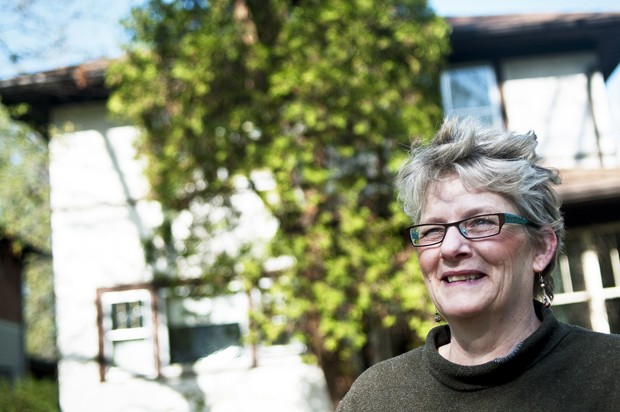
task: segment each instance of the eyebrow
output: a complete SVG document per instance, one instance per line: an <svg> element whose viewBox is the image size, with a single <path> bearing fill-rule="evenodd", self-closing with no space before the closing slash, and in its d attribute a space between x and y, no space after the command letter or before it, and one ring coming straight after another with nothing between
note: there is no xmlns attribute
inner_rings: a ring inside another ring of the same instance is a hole
<svg viewBox="0 0 620 412"><path fill-rule="evenodd" d="M475 207L477 208L469 209L459 218L453 220L456 221L479 215L498 213L503 213L496 211L492 211L484 207ZM433 217L430 219L420 219L420 224L433 223L448 223L447 219L442 219Z"/></svg>

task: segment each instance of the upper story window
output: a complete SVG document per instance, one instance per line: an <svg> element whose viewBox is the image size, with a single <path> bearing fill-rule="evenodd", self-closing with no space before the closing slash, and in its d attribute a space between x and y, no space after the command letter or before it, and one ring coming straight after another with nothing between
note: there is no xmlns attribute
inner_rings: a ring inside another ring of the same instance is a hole
<svg viewBox="0 0 620 412"><path fill-rule="evenodd" d="M498 86L494 70L490 65L476 65L451 68L442 73L440 81L443 106L446 115L460 117L475 117L486 125L499 128L503 127Z"/></svg>

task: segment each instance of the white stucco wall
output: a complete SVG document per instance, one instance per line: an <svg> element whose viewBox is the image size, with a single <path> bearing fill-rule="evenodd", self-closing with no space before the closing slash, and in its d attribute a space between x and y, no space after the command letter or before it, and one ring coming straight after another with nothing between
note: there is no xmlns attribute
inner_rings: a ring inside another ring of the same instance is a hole
<svg viewBox="0 0 620 412"><path fill-rule="evenodd" d="M613 132L604 81L600 73L593 73L590 87L593 105L589 103L587 74L591 67L595 67L595 55L587 53L509 59L502 63L502 91L509 129L524 132L534 129L539 139L538 151L544 158L547 163L560 168L583 167L617 167L619 158L617 139ZM600 148L604 156L604 165L599 161L596 135L593 118L598 128Z"/></svg>
<svg viewBox="0 0 620 412"><path fill-rule="evenodd" d="M155 380L126 373L115 374L104 383L100 382L98 362L99 336L97 324L96 291L101 288L148 282L152 277L144 257L141 241L161 220L158 204L146 200L148 186L132 146L137 131L131 127L114 125L106 120L104 103L60 106L53 111L52 120L56 129L50 143L50 173L53 247L58 330L60 402L63 412L84 411L236 411L309 411L318 412L330 410L324 379L319 369L301 363L298 352L277 353L260 359L260 367L252 369L248 351L215 357L195 366L189 375L177 373L174 365L164 366L164 379ZM256 227L256 218L247 220Z"/></svg>
<svg viewBox="0 0 620 412"><path fill-rule="evenodd" d="M135 160L132 145L135 129L128 127L118 127L106 122L104 104L65 105L53 111L52 120L56 129L50 143L50 176L52 219L52 238L57 309L58 344L61 357L59 367L62 410L77 410L92 398L94 402L101 402L93 391L99 381L98 356L98 339L96 297L96 288L148 281L151 277L144 259L140 239L158 220L157 206L144 200L148 186L141 174L139 165ZM136 200L135 206L129 199Z"/></svg>

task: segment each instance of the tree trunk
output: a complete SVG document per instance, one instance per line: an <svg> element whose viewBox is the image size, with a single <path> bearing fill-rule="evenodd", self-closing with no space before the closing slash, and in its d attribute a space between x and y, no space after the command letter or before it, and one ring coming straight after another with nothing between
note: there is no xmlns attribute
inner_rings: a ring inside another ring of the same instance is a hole
<svg viewBox="0 0 620 412"><path fill-rule="evenodd" d="M329 395L334 409L350 388L355 378L351 366L348 362L342 360L338 351L332 353L326 349L323 344L323 338L319 329L319 316L316 314L312 314L307 317L306 329L309 339L309 345L312 352L317 358L324 375Z"/></svg>

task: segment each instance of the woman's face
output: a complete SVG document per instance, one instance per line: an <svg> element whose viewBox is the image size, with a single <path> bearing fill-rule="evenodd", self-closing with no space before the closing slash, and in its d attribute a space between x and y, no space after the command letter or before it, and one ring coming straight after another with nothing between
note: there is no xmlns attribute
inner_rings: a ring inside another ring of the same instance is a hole
<svg viewBox="0 0 620 412"><path fill-rule="evenodd" d="M543 270L549 262L555 248L554 235L547 240L544 250L535 250L533 244L529 242L524 225L506 224L497 236L475 240L469 240L462 236L456 227L449 227L442 244L417 248L418 258L428 291L439 312L448 320L466 319L486 314L492 314L506 321L516 318L521 311L532 310L534 274ZM420 223L448 223L485 213L509 213L518 214L514 205L502 196L492 192L467 190L458 177L452 176L430 185L422 211Z"/></svg>

